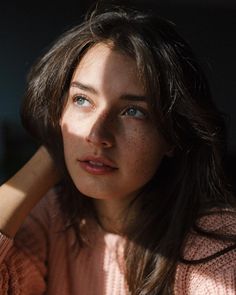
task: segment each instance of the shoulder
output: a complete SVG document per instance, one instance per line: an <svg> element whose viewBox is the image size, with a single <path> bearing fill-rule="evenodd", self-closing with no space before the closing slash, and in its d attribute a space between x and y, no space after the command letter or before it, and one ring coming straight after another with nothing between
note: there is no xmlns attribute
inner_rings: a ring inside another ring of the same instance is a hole
<svg viewBox="0 0 236 295"><path fill-rule="evenodd" d="M31 248L32 243L39 243L39 241L46 240L50 234L51 229L56 230L61 226L62 222L62 215L59 208L58 201L58 197L56 191L53 189L46 194L32 210L24 222L16 235L15 240L16 244L20 245L24 244L25 246L29 244L29 248Z"/></svg>
<svg viewBox="0 0 236 295"><path fill-rule="evenodd" d="M225 249L232 248L236 243L236 211L230 210L218 210L216 209L208 214L201 217L197 220L196 225L187 236L184 246L183 253L183 257L185 260L192 261L203 260L208 257L213 256L217 256L216 253L223 252L227 250Z"/></svg>
<svg viewBox="0 0 236 295"><path fill-rule="evenodd" d="M175 288L180 290L181 287L184 290L188 289L188 292L184 292L180 294L192 294L190 289L197 289L199 294L215 294L216 290L222 290L223 294L235 294L236 290L235 282L236 280L236 212L229 210L214 210L209 215L203 216L197 221L197 228L201 229L198 231L192 230L188 235L185 242L182 256L183 260L177 267ZM219 234L219 238L215 238L215 234ZM212 235L207 233L214 233Z"/></svg>
<svg viewBox="0 0 236 295"><path fill-rule="evenodd" d="M36 206L32 209L25 222L23 225L34 221L35 222L41 225L42 227L47 228L55 221L59 219L61 216L61 214L58 202L58 196L56 191L57 190L53 188L42 198Z"/></svg>
<svg viewBox="0 0 236 295"><path fill-rule="evenodd" d="M47 220L56 218L61 213L59 207L58 199L58 195L56 189L54 188L47 192L47 193L33 209L30 213L29 216L30 217L43 219L47 219Z"/></svg>

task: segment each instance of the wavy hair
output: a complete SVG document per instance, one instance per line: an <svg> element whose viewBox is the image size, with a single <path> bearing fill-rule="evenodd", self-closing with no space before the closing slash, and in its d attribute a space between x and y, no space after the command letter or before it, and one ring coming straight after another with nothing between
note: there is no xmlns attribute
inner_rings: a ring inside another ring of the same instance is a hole
<svg viewBox="0 0 236 295"><path fill-rule="evenodd" d="M174 24L159 17L126 8L113 7L104 11L95 10L79 25L66 32L58 39L47 53L36 62L28 76L28 84L22 109L22 119L24 127L41 143L46 145L63 172L62 192L59 201L67 221L76 231L78 241L82 246L83 236L79 226L82 219L96 215L91 200L79 194L68 174L64 161L62 137L59 123L66 100L73 72L84 54L94 45L101 42L111 42L114 49L132 58L136 63L139 75L151 100L152 107L156 115L158 128L165 138L175 148L173 157L164 159L154 178L145 186L137 198L142 204L138 220L126 228L127 245L125 250L126 278L132 295L170 294L177 262L181 259L181 253L187 233L193 228L197 228L198 234L208 234L196 225L197 218L203 214L207 214L215 207L227 207L234 206L225 178L223 164L226 140L224 118L213 103L209 87L204 74L190 47L177 32ZM224 235L214 234L216 238L224 239Z"/></svg>

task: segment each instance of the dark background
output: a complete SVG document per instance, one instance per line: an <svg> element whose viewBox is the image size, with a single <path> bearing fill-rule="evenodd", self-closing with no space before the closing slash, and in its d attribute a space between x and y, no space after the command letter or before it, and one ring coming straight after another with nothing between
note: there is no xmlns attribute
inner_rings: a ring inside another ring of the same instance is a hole
<svg viewBox="0 0 236 295"><path fill-rule="evenodd" d="M63 32L81 21L83 16L94 1L68 1L63 2L25 1L1 1L0 8L0 116L0 178L1 182L14 173L28 158L33 152L36 146L24 131L20 123L19 111L26 80L26 75L35 59ZM135 6L156 11L160 15L165 17L176 23L178 31L187 39L202 63L210 83L216 104L228 116L229 132L228 142L229 150L226 165L230 175L234 179L235 175L234 171L236 147L236 80L235 76L236 66L236 0L166 0L140 1L129 1Z"/></svg>

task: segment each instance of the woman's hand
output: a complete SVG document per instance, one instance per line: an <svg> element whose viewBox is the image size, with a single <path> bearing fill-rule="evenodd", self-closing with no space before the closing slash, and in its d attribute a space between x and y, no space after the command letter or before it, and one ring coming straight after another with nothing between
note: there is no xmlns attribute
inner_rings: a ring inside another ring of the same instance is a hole
<svg viewBox="0 0 236 295"><path fill-rule="evenodd" d="M52 159L45 147L40 147L30 160L10 179L0 187L0 231L9 237L13 237L24 220L31 210L50 188L54 186L59 181L60 177Z"/></svg>

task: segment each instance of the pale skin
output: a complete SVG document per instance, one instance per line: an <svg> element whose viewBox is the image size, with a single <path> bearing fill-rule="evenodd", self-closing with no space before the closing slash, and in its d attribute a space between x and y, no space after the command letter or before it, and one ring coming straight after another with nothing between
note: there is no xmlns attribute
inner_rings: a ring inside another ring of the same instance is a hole
<svg viewBox="0 0 236 295"><path fill-rule="evenodd" d="M158 168L163 157L170 155L170 147L158 131L142 82L138 78L136 65L133 59L115 50L111 44L99 43L90 49L81 60L73 75L66 105L60 122L64 144L65 161L69 172L77 188L85 195L92 198L94 202L103 227L108 231L115 232L122 232L122 226L120 222L122 218L122 214L130 202L140 190L153 176ZM99 170L94 173L93 166L87 162L91 159L99 164L104 161L109 160L109 165L116 168L107 173Z"/></svg>
<svg viewBox="0 0 236 295"><path fill-rule="evenodd" d="M41 147L33 156L16 174L0 187L0 231L10 238L14 237L17 231L30 211L45 194L58 180L59 176L50 155L44 147Z"/></svg>
<svg viewBox="0 0 236 295"><path fill-rule="evenodd" d="M114 50L111 44L101 44L96 45L85 54L74 73L68 95L68 100L62 115L60 123L63 137L65 161L70 175L77 188L85 195L92 198L104 229L111 232L122 232L122 227L120 221L124 210L139 191L152 177L158 168L163 157L171 154L170 148L158 131L152 117L142 85L138 79L136 65L132 59ZM49 154L42 146L23 168L7 182L0 187L0 230L9 237L13 237L30 211L45 194L59 179L59 175Z"/></svg>

